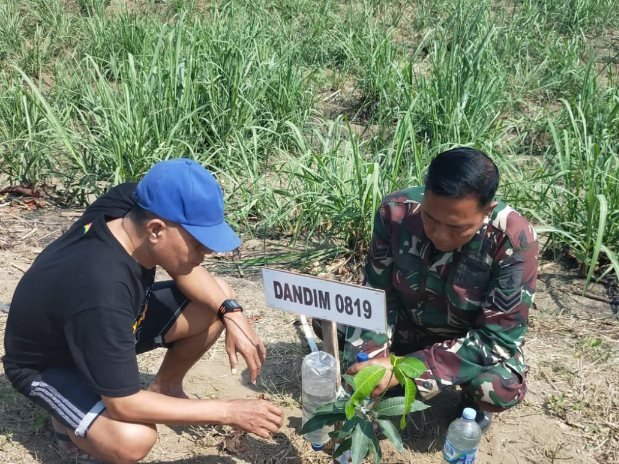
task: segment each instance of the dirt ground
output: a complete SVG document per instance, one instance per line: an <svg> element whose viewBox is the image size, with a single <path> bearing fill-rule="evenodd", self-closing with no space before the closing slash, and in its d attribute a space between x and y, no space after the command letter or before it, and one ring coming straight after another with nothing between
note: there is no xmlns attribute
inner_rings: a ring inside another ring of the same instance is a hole
<svg viewBox="0 0 619 464"><path fill-rule="evenodd" d="M490 430L482 439L479 463L619 463L619 321L613 317L604 287L594 285L587 297L582 296L582 280L572 271L552 262L543 262L540 267L538 292L525 348L530 369L528 394L523 404L497 416ZM303 356L309 351L294 315L265 308L260 274L246 271L223 275L236 290L268 351L268 357L257 387L248 386L246 369L236 376L231 374L221 341L193 369L186 380L185 390L203 398L214 397L237 398L264 394L285 410L286 420L280 432L270 442L223 427L160 427L160 440L144 463L331 463L327 454L313 452L300 434L300 367ZM0 341L3 337L6 316L15 286L41 249L68 227L78 212L47 207L38 210L37 205L19 200L0 202ZM52 443L48 417L13 391L0 366L0 461L4 463L44 463L55 464L69 462L61 456ZM398 454L385 439L381 441L385 463L413 462L438 464L450 412L457 400L456 392L446 392L432 400L430 409L410 416L410 425L405 432L406 453ZM139 357L145 386L155 373L163 354L162 350ZM234 270L234 266L222 266L222 259L212 258L203 264L216 273L222 268Z"/></svg>

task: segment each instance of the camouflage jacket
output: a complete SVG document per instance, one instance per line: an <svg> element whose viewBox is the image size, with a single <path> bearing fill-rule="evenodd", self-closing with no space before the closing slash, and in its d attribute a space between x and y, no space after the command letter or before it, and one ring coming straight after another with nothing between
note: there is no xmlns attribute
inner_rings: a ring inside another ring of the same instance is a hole
<svg viewBox="0 0 619 464"><path fill-rule="evenodd" d="M439 252L425 236L420 211L424 188L416 187L391 194L384 199L376 215L372 243L366 266L366 282L370 287L385 289L392 342L392 351L413 355L423 360L429 369L423 377L432 383L424 382L429 391L467 382L501 362L521 375L526 369L521 349L527 326L527 318L536 287L538 247L534 230L527 220L509 206L499 203L476 235L466 244L454 252Z"/></svg>

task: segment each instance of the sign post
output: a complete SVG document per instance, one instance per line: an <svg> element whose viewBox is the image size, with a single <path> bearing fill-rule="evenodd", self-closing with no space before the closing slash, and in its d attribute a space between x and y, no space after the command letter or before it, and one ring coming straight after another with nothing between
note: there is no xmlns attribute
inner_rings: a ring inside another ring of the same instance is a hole
<svg viewBox="0 0 619 464"><path fill-rule="evenodd" d="M324 350L335 358L337 376L336 374L336 391L339 391L341 384L341 369L339 355L339 347L337 333L337 325L335 322L327 320L322 320L321 322L323 337L323 342Z"/></svg>
<svg viewBox="0 0 619 464"><path fill-rule="evenodd" d="M263 276L265 298L267 306L276 309L301 314L322 320L324 350L333 355L336 360L339 373L339 349L337 339L337 323L383 333L387 330L385 296L384 291L362 286L338 282L290 272L264 268L262 272Z"/></svg>

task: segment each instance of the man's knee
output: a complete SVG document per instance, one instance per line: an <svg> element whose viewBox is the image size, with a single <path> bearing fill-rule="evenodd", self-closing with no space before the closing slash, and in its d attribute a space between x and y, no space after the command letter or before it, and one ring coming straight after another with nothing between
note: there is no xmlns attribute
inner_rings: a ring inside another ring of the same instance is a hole
<svg viewBox="0 0 619 464"><path fill-rule="evenodd" d="M123 448L125 451L125 458L130 462L138 462L146 457L157 442L157 433L155 425L151 427L144 425L143 426L135 427L125 433L125 440Z"/></svg>
<svg viewBox="0 0 619 464"><path fill-rule="evenodd" d="M463 391L474 401L484 409L490 411L503 411L512 407L520 403L524 399L527 390L526 379L526 374L521 375L506 367L502 366L497 366L467 383L462 386Z"/></svg>
<svg viewBox="0 0 619 464"><path fill-rule="evenodd" d="M138 462L146 457L156 443L157 439L157 431L155 425L123 423L115 422L109 422L105 430L98 430L98 436L92 436L89 431L88 440L95 444L99 449L103 448L103 454L109 456L113 462L124 463L134 463Z"/></svg>

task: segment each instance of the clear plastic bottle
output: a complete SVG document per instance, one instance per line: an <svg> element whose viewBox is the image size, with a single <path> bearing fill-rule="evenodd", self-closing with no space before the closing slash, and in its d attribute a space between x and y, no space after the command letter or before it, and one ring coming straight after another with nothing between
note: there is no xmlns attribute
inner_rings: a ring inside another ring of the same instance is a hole
<svg viewBox="0 0 619 464"><path fill-rule="evenodd" d="M444 461L448 463L457 464L471 464L475 463L476 458L482 434L480 427L475 420L477 412L472 408L465 408L462 413L462 417L455 420L449 426L443 452Z"/></svg>
<svg viewBox="0 0 619 464"><path fill-rule="evenodd" d="M303 425L312 417L316 409L329 402L335 401L336 397L336 379L337 371L335 358L328 353L320 351L309 353L304 359L302 366L302 421ZM334 428L326 426L318 430L305 434L305 438L309 440L314 450L320 450L330 438L328 434Z"/></svg>

